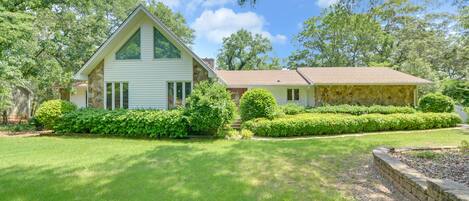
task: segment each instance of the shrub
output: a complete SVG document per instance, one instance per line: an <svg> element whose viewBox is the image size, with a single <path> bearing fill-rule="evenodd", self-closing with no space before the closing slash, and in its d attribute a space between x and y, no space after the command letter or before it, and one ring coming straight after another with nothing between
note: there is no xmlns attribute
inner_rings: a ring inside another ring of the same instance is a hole
<svg viewBox="0 0 469 201"><path fill-rule="evenodd" d="M51 100L45 102L41 104L35 114L35 118L39 124L43 125L45 129L52 129L57 122L61 117L63 115L69 112L71 112L77 109L76 105L70 102L62 100Z"/></svg>
<svg viewBox="0 0 469 201"><path fill-rule="evenodd" d="M387 115L379 114L368 114L357 116L346 114L307 114L293 115L271 120L263 118L251 120L243 123L243 127L252 131L255 135L276 137L281 136L325 135L332 134L353 133L364 132L399 130L411 130L437 128L450 127L456 126L461 120L457 114L449 113L415 113L413 114L391 114Z"/></svg>
<svg viewBox="0 0 469 201"><path fill-rule="evenodd" d="M251 89L244 93L240 100L240 113L242 121L246 121L251 119L263 117L268 118L273 118L276 113L277 105L275 99L272 94L268 91L264 89L257 88L255 89Z"/></svg>
<svg viewBox="0 0 469 201"><path fill-rule="evenodd" d="M231 95L224 86L218 83L204 81L197 85L187 100L186 105L185 115L188 116L189 122L192 130L198 132L205 132L209 134L215 134L223 127L231 122L234 118L236 107L231 98Z"/></svg>
<svg viewBox="0 0 469 201"><path fill-rule="evenodd" d="M415 113L416 111L415 109L410 107L392 106L387 106L375 105L367 107L367 106L350 105L344 104L345 105L325 106L318 107L312 108L307 110L307 112L314 113L342 113L356 115L369 114L376 113L383 114L406 113Z"/></svg>
<svg viewBox="0 0 469 201"><path fill-rule="evenodd" d="M57 133L88 133L95 134L116 135L132 137L148 137L153 138L166 137L177 138L186 137L188 128L187 121L183 115L183 111L179 110L164 111L160 110L116 110L112 111L101 109L81 109L76 111L65 114L54 128Z"/></svg>
<svg viewBox="0 0 469 201"><path fill-rule="evenodd" d="M438 93L431 93L424 95L419 101L419 109L424 112L453 112L455 104L453 100L449 97Z"/></svg>
<svg viewBox="0 0 469 201"><path fill-rule="evenodd" d="M293 115L303 113L305 112L305 107L294 103L287 103L287 104L280 106L279 106L281 110L285 114L289 115Z"/></svg>
<svg viewBox="0 0 469 201"><path fill-rule="evenodd" d="M469 106L469 81L461 80L444 80L442 84L442 89L443 87L442 94L443 94L450 97L456 102L464 106Z"/></svg>

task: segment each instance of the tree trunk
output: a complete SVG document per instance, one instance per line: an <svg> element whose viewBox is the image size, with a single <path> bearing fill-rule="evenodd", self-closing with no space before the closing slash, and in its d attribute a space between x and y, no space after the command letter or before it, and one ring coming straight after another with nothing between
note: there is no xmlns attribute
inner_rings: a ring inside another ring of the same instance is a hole
<svg viewBox="0 0 469 201"><path fill-rule="evenodd" d="M3 124L7 124L8 123L8 119L7 112L5 109L2 113L2 122Z"/></svg>

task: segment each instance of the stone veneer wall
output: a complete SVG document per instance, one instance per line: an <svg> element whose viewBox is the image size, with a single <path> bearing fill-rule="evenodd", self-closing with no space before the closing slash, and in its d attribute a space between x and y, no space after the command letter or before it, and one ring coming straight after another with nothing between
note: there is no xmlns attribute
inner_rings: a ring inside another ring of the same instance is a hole
<svg viewBox="0 0 469 201"><path fill-rule="evenodd" d="M414 85L332 85L328 86L315 86L315 101L316 105L322 105L326 104L335 105L340 104L363 105L372 105L376 104L381 105L395 105L399 106L414 105L414 91L417 87Z"/></svg>
<svg viewBox="0 0 469 201"><path fill-rule="evenodd" d="M194 85L201 81L209 79L208 72L205 68L200 65L197 61L193 60L193 79Z"/></svg>
<svg viewBox="0 0 469 201"><path fill-rule="evenodd" d="M103 108L104 104L104 60L97 65L97 66L88 76L88 107L99 108Z"/></svg>
<svg viewBox="0 0 469 201"><path fill-rule="evenodd" d="M386 180L390 182L395 189L403 194L407 199L414 201L469 201L469 188L459 183L447 180L442 180L429 178L423 175L416 170L399 161L399 160L392 157L388 154L390 150L385 148L379 148L374 150L373 151L374 163L375 167L384 178Z"/></svg>

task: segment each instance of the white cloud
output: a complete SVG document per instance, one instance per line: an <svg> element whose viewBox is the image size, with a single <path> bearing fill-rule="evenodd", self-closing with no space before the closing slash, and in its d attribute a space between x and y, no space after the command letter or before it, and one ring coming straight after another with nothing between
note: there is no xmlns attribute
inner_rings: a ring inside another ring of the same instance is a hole
<svg viewBox="0 0 469 201"><path fill-rule="evenodd" d="M326 8L332 5L337 3L340 0L317 0L316 4L320 7L322 8Z"/></svg>
<svg viewBox="0 0 469 201"><path fill-rule="evenodd" d="M222 42L222 39L241 29L245 29L251 32L261 34L274 42L280 43L284 43L288 38L284 35L279 34L273 35L265 30L264 26L266 23L264 18L260 16L253 12L236 13L232 10L227 8L221 8L215 11L211 10L205 10L195 21L191 26L196 32L197 37L201 37L213 43L217 43L218 44Z"/></svg>
<svg viewBox="0 0 469 201"><path fill-rule="evenodd" d="M200 7L206 8L217 7L225 6L226 4L230 4L234 3L234 0L189 0L186 4L186 12L190 12L191 13L198 9Z"/></svg>

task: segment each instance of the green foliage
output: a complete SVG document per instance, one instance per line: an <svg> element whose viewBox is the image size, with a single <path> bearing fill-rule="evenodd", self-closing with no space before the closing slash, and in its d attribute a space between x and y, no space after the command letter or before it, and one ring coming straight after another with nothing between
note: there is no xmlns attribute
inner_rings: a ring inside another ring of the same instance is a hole
<svg viewBox="0 0 469 201"><path fill-rule="evenodd" d="M241 138L244 139L251 139L254 135L255 134L251 131L247 129L242 129L240 132Z"/></svg>
<svg viewBox="0 0 469 201"><path fill-rule="evenodd" d="M30 124L21 123L19 124L12 124L0 125L0 131L18 132L31 131L35 130L35 128L34 126Z"/></svg>
<svg viewBox="0 0 469 201"><path fill-rule="evenodd" d="M275 116L277 108L277 104L275 99L271 93L267 90L259 88L254 88L256 89L251 89L245 92L242 96L240 100L240 104L239 106L241 118L244 122L251 119L264 117L267 118L272 118Z"/></svg>
<svg viewBox="0 0 469 201"><path fill-rule="evenodd" d="M345 114L304 114L288 116L271 120L263 118L251 120L243 123L243 127L252 131L255 135L276 137L289 136L320 135L329 135L347 133L372 132L379 131L408 130L414 130L451 127L455 126L462 121L457 114L449 113L415 113L411 114L390 114L386 115L380 114L368 114L357 116Z"/></svg>
<svg viewBox="0 0 469 201"><path fill-rule="evenodd" d="M368 107L366 106L351 105L343 104L345 105L325 106L318 107L312 108L307 110L307 112L314 113L343 113L347 114L358 115L376 113L383 114L406 113L415 113L416 111L415 109L410 107L390 106L373 105Z"/></svg>
<svg viewBox="0 0 469 201"><path fill-rule="evenodd" d="M298 104L292 103L289 103L279 106L281 110L284 114L289 115L293 115L306 112L305 111L305 107Z"/></svg>
<svg viewBox="0 0 469 201"><path fill-rule="evenodd" d="M240 70L267 69L278 67L279 62L275 58L272 62L272 66L266 63L269 58L267 54L269 52L273 49L269 39L259 34L254 35L250 32L246 30L242 29L232 34L229 37L223 38L223 44L217 56L217 63L221 69L232 70Z"/></svg>
<svg viewBox="0 0 469 201"><path fill-rule="evenodd" d="M365 66L371 62L377 62L382 63L389 54L392 41L390 34L382 30L380 23L371 13L353 13L342 4L337 4L325 10L320 16L315 16L310 18L303 23L303 30L297 35L296 39L300 45L300 49L293 53L289 58L289 66Z"/></svg>
<svg viewBox="0 0 469 201"><path fill-rule="evenodd" d="M454 110L455 105L453 100L449 97L438 93L431 93L424 95L419 101L419 109L424 112L453 112Z"/></svg>
<svg viewBox="0 0 469 201"><path fill-rule="evenodd" d="M462 140L460 144L459 149L462 153L469 154L469 142L465 140Z"/></svg>
<svg viewBox="0 0 469 201"><path fill-rule="evenodd" d="M60 118L64 115L77 109L76 105L70 102L62 100L51 100L45 102L41 104L35 114L35 119L42 125L47 129L52 129L55 125L61 121Z"/></svg>
<svg viewBox="0 0 469 201"><path fill-rule="evenodd" d="M234 118L236 108L234 103L231 98L231 94L227 91L225 87L217 82L204 81L197 84L186 102L185 109L186 107L185 113L188 117L190 124L192 130L200 133L209 134L214 134L231 122Z"/></svg>
<svg viewBox="0 0 469 201"><path fill-rule="evenodd" d="M442 157L442 154L441 153L437 153L433 151L416 151L418 152L414 152L411 154L415 157L423 159L431 160L436 159Z"/></svg>
<svg viewBox="0 0 469 201"><path fill-rule="evenodd" d="M88 133L95 134L114 135L130 137L140 137L157 138L162 137L179 138L186 137L188 133L188 126L186 117L183 116L183 111L179 110L162 111L160 110L112 110L114 111L99 109L81 109L67 114L63 116L54 128L57 133Z"/></svg>
<svg viewBox="0 0 469 201"><path fill-rule="evenodd" d="M443 94L452 98L459 104L463 105L464 106L469 106L469 81L461 80L445 80L442 84L442 94Z"/></svg>

